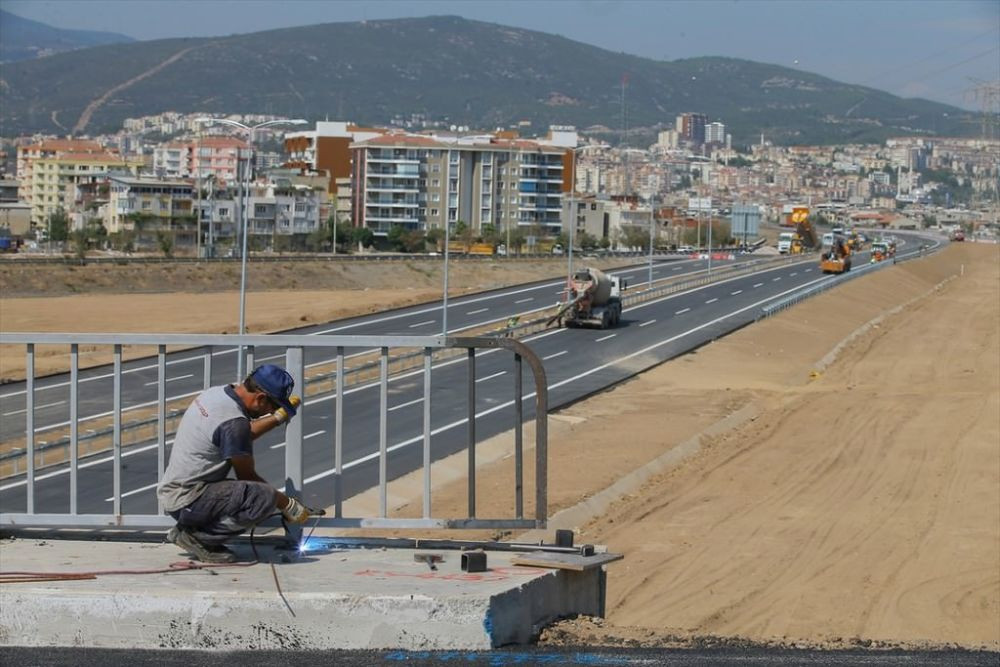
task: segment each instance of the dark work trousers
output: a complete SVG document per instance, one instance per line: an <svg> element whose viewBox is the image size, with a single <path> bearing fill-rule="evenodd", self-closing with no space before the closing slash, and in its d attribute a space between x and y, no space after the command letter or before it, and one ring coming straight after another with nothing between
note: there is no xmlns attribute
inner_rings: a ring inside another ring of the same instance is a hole
<svg viewBox="0 0 1000 667"><path fill-rule="evenodd" d="M273 513L277 512L275 505L275 489L269 485L261 482L234 480L224 480L208 484L206 489L194 502L178 511L170 513L177 521L179 527L185 529L201 543L207 545L220 545L230 538L239 535Z"/></svg>

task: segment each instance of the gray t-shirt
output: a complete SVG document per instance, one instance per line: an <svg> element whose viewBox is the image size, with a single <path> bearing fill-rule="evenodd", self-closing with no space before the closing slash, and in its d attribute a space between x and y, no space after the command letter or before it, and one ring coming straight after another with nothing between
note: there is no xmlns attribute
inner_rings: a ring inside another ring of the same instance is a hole
<svg viewBox="0 0 1000 667"><path fill-rule="evenodd" d="M230 471L232 456L253 455L250 419L231 385L209 388L196 397L182 417L163 478L157 489L157 494L167 512L177 511L191 504L204 492L207 483L225 479Z"/></svg>

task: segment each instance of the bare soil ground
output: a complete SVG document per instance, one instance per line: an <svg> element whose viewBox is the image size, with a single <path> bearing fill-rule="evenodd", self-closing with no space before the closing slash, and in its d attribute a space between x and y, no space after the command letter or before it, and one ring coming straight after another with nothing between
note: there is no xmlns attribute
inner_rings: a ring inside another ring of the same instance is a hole
<svg viewBox="0 0 1000 667"><path fill-rule="evenodd" d="M1000 252L995 245L955 244L937 256L898 265L853 281L769 319L653 369L605 393L569 407L550 418L549 514L573 507L736 412L751 415L744 423L701 439L697 452L653 477L576 528L581 541L604 544L627 558L609 567L607 619L570 619L544 631L541 642L561 644L691 645L707 637L826 647L862 645L919 647L949 645L1000 650ZM54 330L212 331L231 326L232 313L196 310L194 303L210 295L165 294L150 318L130 316L150 297L120 297L132 305L91 318L102 297L75 311L79 299L1 299L3 330L37 330L41 320ZM511 506L509 435L483 444L499 452L478 476L479 516L492 516ZM250 313L288 303L286 328L304 316L320 322L333 306L306 295L288 291L252 295ZM435 514L464 515L465 485L436 473ZM404 478L390 487L394 512L408 516L420 510L412 485ZM16 300L20 315L42 311L11 326L4 311ZM353 302L374 309L383 295L371 290Z"/></svg>

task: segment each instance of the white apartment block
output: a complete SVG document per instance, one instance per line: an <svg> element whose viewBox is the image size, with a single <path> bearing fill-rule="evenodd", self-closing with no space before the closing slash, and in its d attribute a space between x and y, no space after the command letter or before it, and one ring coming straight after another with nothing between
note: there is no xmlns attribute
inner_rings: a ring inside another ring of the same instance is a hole
<svg viewBox="0 0 1000 667"><path fill-rule="evenodd" d="M409 229L443 228L446 220L451 227L461 221L478 232L488 225L498 229L539 226L543 234L557 234L562 228L562 198L570 183L564 183L564 173L572 167L572 149L576 143L576 131L566 128L553 128L548 137L540 140L524 140L505 133L493 135L437 135L387 134L350 145L353 155L352 204L354 225L367 227L380 236L396 225Z"/></svg>

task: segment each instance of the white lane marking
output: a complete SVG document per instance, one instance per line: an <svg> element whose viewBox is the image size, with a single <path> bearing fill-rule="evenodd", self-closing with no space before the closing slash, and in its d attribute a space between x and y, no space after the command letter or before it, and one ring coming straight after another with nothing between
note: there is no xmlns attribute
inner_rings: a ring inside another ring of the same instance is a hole
<svg viewBox="0 0 1000 667"><path fill-rule="evenodd" d="M790 277L794 277L794 276L798 275L798 272L792 272L791 274L790 272Z"/></svg>
<svg viewBox="0 0 1000 667"><path fill-rule="evenodd" d="M307 435L303 436L303 441L317 436L327 432L324 430L320 430ZM287 444L284 441L271 446L270 449L278 449L283 447Z"/></svg>
<svg viewBox="0 0 1000 667"><path fill-rule="evenodd" d="M652 319L637 325L640 327L644 327L652 324L656 322L658 320L654 319Z"/></svg>
<svg viewBox="0 0 1000 667"><path fill-rule="evenodd" d="M672 268L673 271L681 270L684 267L677 266Z"/></svg>
<svg viewBox="0 0 1000 667"><path fill-rule="evenodd" d="M408 328L414 328L427 325L430 324L434 324L436 320L427 320L429 321L425 321L410 325L408 325Z"/></svg>
<svg viewBox="0 0 1000 667"><path fill-rule="evenodd" d="M614 360L548 386L549 392L557 388L606 369L665 345L736 315L757 307L762 304L826 279L824 277L766 298L704 323L684 332ZM380 457L380 452L376 451L343 465L342 469L349 469ZM387 452L393 452L413 444L424 442L422 434L388 447ZM477 413L473 417L477 419L510 407L515 403L511 400ZM467 417L431 430L431 435L436 435L467 423ZM336 473L336 468L330 468L305 479L303 483L308 484L325 478ZM522 401L535 397L536 391L522 396ZM640 307L660 302L651 301L639 306ZM566 329L559 329L550 333L557 333Z"/></svg>
<svg viewBox="0 0 1000 667"><path fill-rule="evenodd" d="M661 272L657 271L652 271L653 275L657 275Z"/></svg>
<svg viewBox="0 0 1000 667"><path fill-rule="evenodd" d="M765 303L827 279L826 276L758 301L647 347L549 386L549 391L648 352L652 350ZM378 458L380 452L375 452L344 464L342 469L349 469ZM388 447L387 451L392 452L424 440L422 434ZM513 405L515 401L509 401L475 414L475 418L483 417ZM430 431L433 436L466 423L468 418L464 418ZM305 479L303 483L310 483L329 476L337 472L334 467ZM121 454L123 458L156 448L155 444L139 448L127 450ZM113 460L113 455L78 465L80 469L89 467ZM34 478L38 481L68 473L69 467ZM539 339L567 331L566 329L558 329L523 339ZM674 298L679 295L671 295L664 298L639 304L636 309L659 303ZM23 480L0 486L0 491L25 485L27 481ZM346 394L376 386L379 383L373 383L344 392ZM317 399L306 405L334 399L334 394ZM448 366L463 361L459 359L445 362L438 367ZM422 373L421 370L401 375L399 379ZM531 392L522 399L532 399L537 392ZM567 352L563 351L551 356L558 356ZM655 320L638 325L652 324ZM166 444L171 444L174 440L169 440ZM498 350L490 350L487 354Z"/></svg>
<svg viewBox="0 0 1000 667"><path fill-rule="evenodd" d="M121 494L122 498L128 497L154 488L159 484L157 483L153 483ZM114 497L105 498L105 502L114 502Z"/></svg>
<svg viewBox="0 0 1000 667"><path fill-rule="evenodd" d="M811 269L805 269L804 272L810 272L813 270Z"/></svg>
<svg viewBox="0 0 1000 667"><path fill-rule="evenodd" d="M532 297L531 297L523 299L517 300L513 303L518 304L529 302L534 300L534 298Z"/></svg>
<svg viewBox="0 0 1000 667"><path fill-rule="evenodd" d="M42 409L59 405L65 404L67 401L60 401L42 405L38 405L34 406L35 411ZM27 412L27 408L6 413L3 413L3 416L10 416Z"/></svg>
<svg viewBox="0 0 1000 667"><path fill-rule="evenodd" d="M135 449L130 448L122 451L121 457L124 458L157 448L158 444L153 444ZM110 455L105 457L84 463L78 464L78 469L82 469L91 467L115 460L114 456ZM69 473L70 469L67 467L62 469L34 477L36 482ZM26 485L26 479L0 486L0 492L21 486ZM166 441L166 444L172 444L173 439Z"/></svg>
<svg viewBox="0 0 1000 667"><path fill-rule="evenodd" d="M564 350L544 357L543 356L542 360L549 360L560 356L568 353L568 351Z"/></svg>
<svg viewBox="0 0 1000 667"><path fill-rule="evenodd" d="M690 311L692 309L688 308L685 308L674 312L675 315L679 315Z"/></svg>
<svg viewBox="0 0 1000 667"><path fill-rule="evenodd" d="M421 310L404 312L373 319L368 319L310 333L305 335L318 336L361 326L374 324L441 310L442 306L436 305ZM551 287L564 284L561 280L510 291L455 302L453 306L470 304ZM198 361L204 358L204 354L166 361L167 366ZM123 370L122 375L124 375L158 368L156 363ZM79 379L79 384L113 377L113 372ZM69 381L35 388L37 392L69 386ZM216 357L236 353L236 347L211 352L211 356ZM0 399L26 394L26 390L22 389L8 393L0 393ZM52 426L40 427L36 432L68 425L67 422ZM193 394L189 393L169 398L166 400L176 400ZM108 415L109 413L84 417L80 419L90 419ZM308 367L330 363L326 360L307 365ZM156 403L151 402L134 407L145 407ZM348 356L358 356L367 352L359 352ZM267 359L281 358L280 354ZM679 270L684 267L673 267L673 270ZM701 270L695 270L693 274L701 273ZM562 296L565 292L559 292L556 296ZM932 247L938 247L939 242Z"/></svg>
<svg viewBox="0 0 1000 667"><path fill-rule="evenodd" d="M741 293L742 293L743 290L737 290L732 292L731 291L731 295L737 295Z"/></svg>
<svg viewBox="0 0 1000 667"><path fill-rule="evenodd" d="M417 399L413 400L388 408L388 411L394 411L420 403L422 403L424 399L422 397Z"/></svg>
<svg viewBox="0 0 1000 667"><path fill-rule="evenodd" d="M190 378L195 376L192 374L186 374L188 375L179 376L172 378L167 378L164 382L171 382L175 381ZM144 384L144 386L153 386L158 384L158 381L149 382Z"/></svg>
<svg viewBox="0 0 1000 667"><path fill-rule="evenodd" d="M475 383L480 383L506 374L507 371L500 371L482 378L476 380Z"/></svg>
<svg viewBox="0 0 1000 667"><path fill-rule="evenodd" d="M596 341L594 342L599 342L610 339L610 338L614 338L617 334L610 334L594 340Z"/></svg>
<svg viewBox="0 0 1000 667"><path fill-rule="evenodd" d="M779 277L772 278L772 281L780 281L781 279L780 275Z"/></svg>
<svg viewBox="0 0 1000 667"><path fill-rule="evenodd" d="M706 305L718 301L718 298L713 298L706 301L705 302Z"/></svg>
<svg viewBox="0 0 1000 667"><path fill-rule="evenodd" d="M757 283L753 285L753 288L757 288L763 285L765 283Z"/></svg>
<svg viewBox="0 0 1000 667"><path fill-rule="evenodd" d="M473 315L488 311L490 309L488 308L483 308L468 312L465 314L469 315Z"/></svg>

